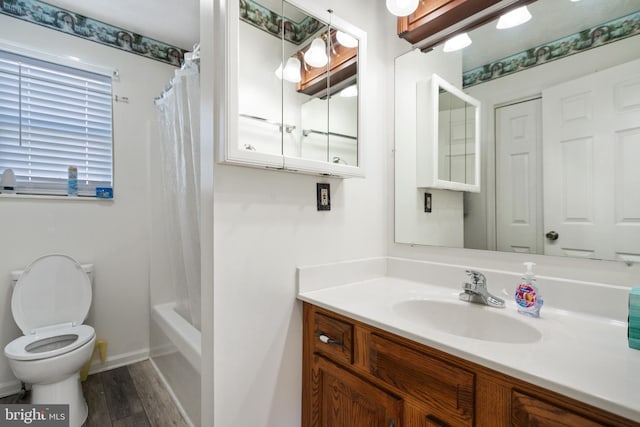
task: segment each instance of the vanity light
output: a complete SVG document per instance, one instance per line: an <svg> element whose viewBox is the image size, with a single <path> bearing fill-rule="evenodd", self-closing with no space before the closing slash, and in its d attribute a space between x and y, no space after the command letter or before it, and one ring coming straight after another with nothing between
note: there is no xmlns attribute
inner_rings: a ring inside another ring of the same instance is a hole
<svg viewBox="0 0 640 427"><path fill-rule="evenodd" d="M350 35L339 30L336 33L336 38L338 42L339 43L343 46L347 48L354 48L358 46L358 42L355 38Z"/></svg>
<svg viewBox="0 0 640 427"><path fill-rule="evenodd" d="M394 15L399 16L405 16L409 15L415 11L418 6L419 0L386 0L386 6L389 11Z"/></svg>
<svg viewBox="0 0 640 427"><path fill-rule="evenodd" d="M313 40L309 48L304 55L304 59L306 63L313 67L320 67L325 66L328 62L328 57L326 51L326 47L325 43L322 39L318 37Z"/></svg>
<svg viewBox="0 0 640 427"><path fill-rule="evenodd" d="M532 16L528 10L527 6L523 6L513 10L501 16L496 26L497 29L505 29L514 27L522 24L530 20Z"/></svg>
<svg viewBox="0 0 640 427"><path fill-rule="evenodd" d="M443 48L443 52L451 52L459 50L464 48L470 45L472 41L466 32L461 34L457 35L446 41Z"/></svg>
<svg viewBox="0 0 640 427"><path fill-rule="evenodd" d="M282 71L282 78L287 81L294 83L297 83L301 81L301 64L299 60L295 57L290 57L287 61L286 65Z"/></svg>
<svg viewBox="0 0 640 427"><path fill-rule="evenodd" d="M358 93L357 84L354 84L347 87L340 91L339 96L342 97L354 97L358 95Z"/></svg>

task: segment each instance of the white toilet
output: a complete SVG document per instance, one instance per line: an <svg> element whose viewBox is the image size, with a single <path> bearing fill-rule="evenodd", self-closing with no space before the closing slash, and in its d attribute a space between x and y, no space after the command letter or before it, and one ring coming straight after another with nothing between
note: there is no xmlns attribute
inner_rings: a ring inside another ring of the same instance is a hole
<svg viewBox="0 0 640 427"><path fill-rule="evenodd" d="M32 262L21 274L14 272L18 277L12 295L11 307L14 319L24 335L7 344L4 351L15 377L31 386L31 404L69 404L69 427L79 427L86 420L88 411L80 383L79 371L92 354L95 338L95 331L91 326L82 324L86 318L91 305L92 295L92 264L81 265L70 256L55 254L41 257Z"/></svg>

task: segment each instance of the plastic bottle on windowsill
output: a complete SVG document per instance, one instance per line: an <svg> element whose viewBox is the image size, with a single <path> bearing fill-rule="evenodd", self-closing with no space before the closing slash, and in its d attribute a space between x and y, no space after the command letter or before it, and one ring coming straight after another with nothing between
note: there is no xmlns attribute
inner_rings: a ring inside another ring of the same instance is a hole
<svg viewBox="0 0 640 427"><path fill-rule="evenodd" d="M73 166L69 166L68 171L68 175L67 196L74 197L78 196L78 174L77 167Z"/></svg>

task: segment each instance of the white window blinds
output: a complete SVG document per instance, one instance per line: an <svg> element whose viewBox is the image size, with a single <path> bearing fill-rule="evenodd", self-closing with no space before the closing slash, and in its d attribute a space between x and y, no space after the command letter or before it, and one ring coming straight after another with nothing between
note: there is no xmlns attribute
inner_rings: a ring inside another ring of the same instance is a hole
<svg viewBox="0 0 640 427"><path fill-rule="evenodd" d="M112 187L113 166L112 159L112 93L110 77L34 59L0 50L0 173L9 168L13 170L17 180L16 192L26 194L66 194L69 165L77 167L79 194L95 196L95 187Z"/></svg>

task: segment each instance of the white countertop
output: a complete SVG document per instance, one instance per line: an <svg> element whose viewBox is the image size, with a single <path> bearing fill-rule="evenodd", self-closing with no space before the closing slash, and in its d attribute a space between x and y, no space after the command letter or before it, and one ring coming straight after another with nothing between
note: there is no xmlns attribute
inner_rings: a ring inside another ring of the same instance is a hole
<svg viewBox="0 0 640 427"><path fill-rule="evenodd" d="M535 342L515 344L474 339L446 333L407 318L400 313L397 304L404 301L421 299L444 301L456 304L470 304L457 299L461 290L455 281L450 280L443 286L381 274L381 261L375 260L377 272L363 275L375 277L348 283L339 283L335 276L341 271L334 268L327 280L328 287L319 286L323 276L315 266L312 272L299 272L299 299L409 339L554 391L630 419L640 422L640 351L628 348L626 322L611 317L554 307L546 299L539 318L530 318L517 313L515 302L489 285L489 290L508 301L506 309L480 307L487 310L499 310L502 315L528 324L541 332L541 338ZM431 276L435 282L441 275L437 272ZM611 298L620 299L620 290L616 289L618 295ZM464 279L464 270L460 275L455 279ZM424 262L419 268L429 268ZM305 286L305 282L315 282L310 286ZM352 278L359 276L351 273Z"/></svg>

